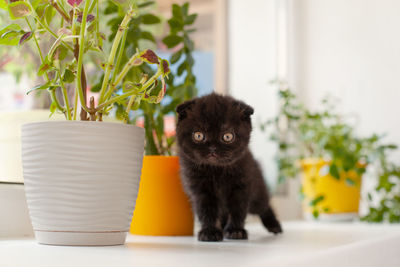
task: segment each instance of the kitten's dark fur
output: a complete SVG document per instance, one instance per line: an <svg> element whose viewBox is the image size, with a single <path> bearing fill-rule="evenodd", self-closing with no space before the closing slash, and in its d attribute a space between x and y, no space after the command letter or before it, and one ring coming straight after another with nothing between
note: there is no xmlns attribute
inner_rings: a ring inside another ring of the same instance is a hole
<svg viewBox="0 0 400 267"><path fill-rule="evenodd" d="M252 127L250 117L253 113L253 108L230 97L213 94L185 102L177 107L178 116L177 131L177 136L182 173L183 184L192 201L197 215L201 223L201 229L197 238L202 241L221 241L224 237L230 239L247 239L247 233L244 228L244 224L247 213L256 214L260 216L263 223L267 230L275 234L281 233L282 229L269 203L269 194L259 166L248 147ZM234 139L230 143L224 142L223 138L230 139L225 133L233 133ZM200 141L195 138L200 139L202 133L204 140Z"/></svg>

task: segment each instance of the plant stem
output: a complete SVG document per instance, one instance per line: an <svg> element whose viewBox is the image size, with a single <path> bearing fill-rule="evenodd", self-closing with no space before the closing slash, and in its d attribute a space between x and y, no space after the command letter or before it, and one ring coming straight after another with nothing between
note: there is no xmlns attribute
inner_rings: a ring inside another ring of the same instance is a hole
<svg viewBox="0 0 400 267"><path fill-rule="evenodd" d="M135 60L139 57L139 53L135 53L137 54L133 55L125 65L121 72L116 79L116 81L114 83L110 84L114 87L118 85L126 75L130 69L131 69L133 65Z"/></svg>
<svg viewBox="0 0 400 267"><path fill-rule="evenodd" d="M129 100L128 104L126 108L127 117L125 119L125 124L129 119L129 114L132 106L135 101L136 97L137 96L132 95Z"/></svg>
<svg viewBox="0 0 400 267"><path fill-rule="evenodd" d="M62 77L59 71L58 72L59 77L60 81L60 84L61 86L64 99L64 104L65 104L67 120L71 120L71 111L68 97L68 93L64 83L62 79Z"/></svg>
<svg viewBox="0 0 400 267"><path fill-rule="evenodd" d="M98 0L94 1L93 1L90 6L89 9L88 13L92 12L92 11L94 8L95 4L98 4ZM100 18L98 16L98 12L97 14L97 18Z"/></svg>
<svg viewBox="0 0 400 267"><path fill-rule="evenodd" d="M30 24L28 19L26 17L25 19L31 31L37 48L40 56L41 62L42 64L44 61L43 55L38 42L35 34L31 25ZM64 113L65 116L65 111L63 107L59 103L55 94L55 90L51 90L50 92L51 100L55 102L57 109L58 109ZM50 79L47 72L46 73L46 81L49 82L50 80Z"/></svg>
<svg viewBox="0 0 400 267"><path fill-rule="evenodd" d="M143 92L144 91L148 89L158 78L158 77L162 75L162 69L161 71L162 66L160 64L159 67L156 73L146 82L144 84L141 91Z"/></svg>
<svg viewBox="0 0 400 267"><path fill-rule="evenodd" d="M79 96L78 90L75 90L74 103L73 120L76 120L78 109L78 94ZM73 13L72 22L71 30L72 28L72 35L75 36L76 34L76 21L77 15L76 8L73 8ZM73 39L74 47L77 46L78 40L78 39ZM74 50L74 54L76 54L75 52Z"/></svg>
<svg viewBox="0 0 400 267"><path fill-rule="evenodd" d="M112 65L114 62L116 52L124 32L128 29L127 28L129 22L133 16L134 15L134 11L131 7L128 12L124 17L120 25L117 33L115 37L105 69L105 72L102 85L100 92L99 103L100 105L104 100L104 95L108 86L108 82L110 78L110 73L113 66Z"/></svg>
<svg viewBox="0 0 400 267"><path fill-rule="evenodd" d="M90 103L90 108L91 110L95 110L95 105L94 98L95 97L91 96L89 101ZM90 120L92 121L96 121L96 112L91 112L90 115Z"/></svg>
<svg viewBox="0 0 400 267"><path fill-rule="evenodd" d="M136 53L135 55L130 58L130 59L126 64L123 69L120 73L116 79L115 77L114 74L116 73L116 69L111 80L110 89L108 90L107 91L104 98L107 99L110 97L111 97L112 93L116 90L116 86L121 82L133 65L135 59L138 57L139 53ZM117 58L117 65L118 69L119 67L120 61L119 63ZM115 79L117 80L116 81L112 81Z"/></svg>
<svg viewBox="0 0 400 267"><path fill-rule="evenodd" d="M100 32L99 21L99 0L94 1L96 2L96 36L97 46L99 46L99 44L98 40L100 35L99 30Z"/></svg>
<svg viewBox="0 0 400 267"><path fill-rule="evenodd" d="M31 5L29 1L25 2L29 5L33 13L33 15L37 22L45 29L56 39L58 38L58 35L53 32L46 24L47 23L42 23L42 22L39 17L32 5ZM73 48L65 42L61 41L61 42L64 46L70 50L73 50Z"/></svg>
<svg viewBox="0 0 400 267"><path fill-rule="evenodd" d="M99 104L96 110L98 111L108 106L109 105L114 103L127 97L131 96L135 94L139 94L143 93L157 80L160 75L162 75L161 67L160 66L156 74L151 77L140 89L140 92L138 92L138 88L136 88L127 92L123 94L110 99L107 101L101 104Z"/></svg>
<svg viewBox="0 0 400 267"><path fill-rule="evenodd" d="M123 94L110 99L107 101L99 105L98 106L96 110L99 111L108 106L116 102L132 95L136 93L137 93L137 89L135 89L130 91L129 91Z"/></svg>
<svg viewBox="0 0 400 267"><path fill-rule="evenodd" d="M146 140L146 145L145 147L146 153L144 154L149 155L160 155L160 152L159 152L154 140L153 130L154 128L150 121L150 114L144 113L144 121Z"/></svg>
<svg viewBox="0 0 400 267"><path fill-rule="evenodd" d="M111 85L113 85L115 81L119 68L119 66L121 62L125 46L126 40L127 35L128 31L125 31L123 36L122 39L118 53L117 60L115 65L114 70L111 81ZM107 93L106 94L107 96Z"/></svg>
<svg viewBox="0 0 400 267"><path fill-rule="evenodd" d="M55 0L50 0L49 2L51 6L53 6L56 10L63 18L66 22L71 23L71 19L65 11L66 10L61 9L60 7Z"/></svg>
<svg viewBox="0 0 400 267"><path fill-rule="evenodd" d="M86 29L86 23L88 11L90 3L90 1L88 0L85 3L84 11L83 12L81 25L79 43L79 48L77 77L77 87L82 108L87 112L89 112L89 110L86 104L85 98L84 95L83 90L86 90L86 88L82 88L82 72L84 44L84 40Z"/></svg>
<svg viewBox="0 0 400 267"><path fill-rule="evenodd" d="M36 36L35 32L34 32L32 27L29 22L29 21L25 16L25 20L32 33L33 38L35 42L37 48L41 61L42 64L44 61L43 54L40 47L37 39ZM46 74L47 82L49 82L49 79L50 81L47 71Z"/></svg>
<svg viewBox="0 0 400 267"><path fill-rule="evenodd" d="M65 113L65 108L61 106L56 96L56 94L55 90L49 90L51 97L52 101L56 104L56 108L63 112L66 117L67 115Z"/></svg>
<svg viewBox="0 0 400 267"><path fill-rule="evenodd" d="M78 103L78 93L75 89L75 94L74 105L73 120L76 120L77 111Z"/></svg>
<svg viewBox="0 0 400 267"><path fill-rule="evenodd" d="M117 84L115 83L116 75L118 72L119 68L122 58L125 46L127 34L129 32L125 31L124 35L123 35L119 50L117 57L117 60L114 69L110 84L111 84L111 88L107 90L105 94L104 99L109 99L114 91L115 91L116 87Z"/></svg>

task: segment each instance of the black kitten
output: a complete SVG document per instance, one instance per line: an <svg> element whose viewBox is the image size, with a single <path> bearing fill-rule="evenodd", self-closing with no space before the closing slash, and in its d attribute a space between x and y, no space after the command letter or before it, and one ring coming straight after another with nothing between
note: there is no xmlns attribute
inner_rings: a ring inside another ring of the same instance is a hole
<svg viewBox="0 0 400 267"><path fill-rule="evenodd" d="M200 241L221 241L224 236L229 239L247 239L247 233L244 228L244 224L247 213L256 214L260 216L263 223L267 230L275 234L281 233L282 229L269 203L269 195L259 166L248 147L252 127L250 117L253 113L253 108L230 97L213 94L185 102L177 107L178 116L177 135L182 172L183 184L193 203L196 212L201 223L201 230L198 235Z"/></svg>

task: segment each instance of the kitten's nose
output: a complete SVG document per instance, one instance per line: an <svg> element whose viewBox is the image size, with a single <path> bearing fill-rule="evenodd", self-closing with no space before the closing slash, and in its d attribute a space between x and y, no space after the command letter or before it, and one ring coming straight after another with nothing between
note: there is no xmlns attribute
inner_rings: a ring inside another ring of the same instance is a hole
<svg viewBox="0 0 400 267"><path fill-rule="evenodd" d="M216 147L214 146L210 146L209 149L211 153L215 153L216 151Z"/></svg>

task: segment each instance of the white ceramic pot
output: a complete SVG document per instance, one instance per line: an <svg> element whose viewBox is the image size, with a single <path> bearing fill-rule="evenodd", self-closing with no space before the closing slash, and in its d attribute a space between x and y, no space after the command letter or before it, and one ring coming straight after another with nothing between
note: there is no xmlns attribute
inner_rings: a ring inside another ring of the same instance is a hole
<svg viewBox="0 0 400 267"><path fill-rule="evenodd" d="M30 216L37 241L42 244L65 245L113 245L124 244L131 220L137 196L142 165L144 145L144 129L135 126L116 123L79 121L58 121L52 122L29 123L22 126L22 161L26 195Z"/></svg>

